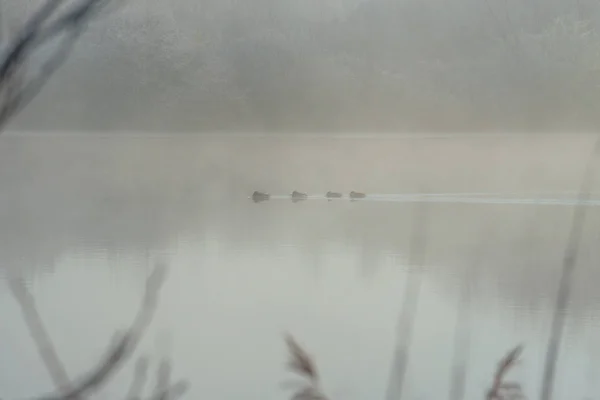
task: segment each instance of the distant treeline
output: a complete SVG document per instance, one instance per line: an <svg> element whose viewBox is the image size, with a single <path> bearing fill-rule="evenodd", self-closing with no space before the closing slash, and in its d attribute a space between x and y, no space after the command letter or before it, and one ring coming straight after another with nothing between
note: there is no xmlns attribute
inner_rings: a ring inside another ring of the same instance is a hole
<svg viewBox="0 0 600 400"><path fill-rule="evenodd" d="M530 130L594 130L600 128L600 32L600 3L590 0L455 0L301 0L190 0L156 1L127 0L126 5L95 25L79 45L71 60L13 127L30 130L284 131ZM26 11L18 0L11 0L6 10L17 19Z"/></svg>

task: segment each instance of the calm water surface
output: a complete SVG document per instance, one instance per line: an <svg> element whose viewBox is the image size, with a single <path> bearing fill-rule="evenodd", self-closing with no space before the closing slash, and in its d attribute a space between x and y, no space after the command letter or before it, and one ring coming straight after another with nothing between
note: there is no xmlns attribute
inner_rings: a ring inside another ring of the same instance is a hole
<svg viewBox="0 0 600 400"><path fill-rule="evenodd" d="M156 318L139 351L151 355L155 365L161 356L172 355L176 377L188 378L192 384L189 398L281 400L289 396L280 385L290 376L284 370L286 354L281 334L289 331L316 357L327 392L334 399L384 399L397 337L397 326L407 280L420 286L404 399L448 399L457 333L464 339L462 357L467 359L466 399L481 399L499 358L518 342L526 345L523 360L510 377L521 382L528 397L538 396L545 349L562 256L573 208L565 205L434 203L426 206L424 251L411 257L410 244L418 204L393 201L310 201L294 204L283 199L257 204L247 198L255 189L283 195L295 190L321 195L330 190L385 194L478 192L533 199L556 197L555 193L577 191L594 137L585 135L400 137L373 136L336 138L315 135L279 137L163 135L16 135L0 138L0 279L0 397L7 399L27 397L53 389L16 305L3 279L10 274L25 276L68 372L73 376L87 370L102 353L115 330L128 325L142 296L144 280L155 260L167 260L171 268ZM598 331L600 266L600 207L590 207L571 299L557 380L557 398L598 398L600 366L600 336ZM132 373L132 361L98 397L103 399L124 398Z"/></svg>

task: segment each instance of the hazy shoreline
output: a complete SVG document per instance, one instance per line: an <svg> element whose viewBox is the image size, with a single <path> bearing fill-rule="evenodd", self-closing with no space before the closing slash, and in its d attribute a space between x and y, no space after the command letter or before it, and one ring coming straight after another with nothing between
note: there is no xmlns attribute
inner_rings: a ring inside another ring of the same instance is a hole
<svg viewBox="0 0 600 400"><path fill-rule="evenodd" d="M561 131L529 132L486 131L476 132L365 132L273 132L247 131L214 131L210 132L178 131L167 131L123 130L109 131L41 130L37 131L33 130L22 131L18 130L8 130L1 135L7 137L101 137L128 136L151 137L188 136L235 138L269 138L283 140L290 138L341 139L384 139L388 138L433 139L447 139L465 137L473 138L506 137L547 137L600 136L600 132L586 131L567 132Z"/></svg>

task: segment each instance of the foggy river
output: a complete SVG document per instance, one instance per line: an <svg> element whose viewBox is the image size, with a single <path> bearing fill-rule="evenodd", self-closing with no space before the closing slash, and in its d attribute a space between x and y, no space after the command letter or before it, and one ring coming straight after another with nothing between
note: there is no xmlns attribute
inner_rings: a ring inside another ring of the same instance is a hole
<svg viewBox="0 0 600 400"><path fill-rule="evenodd" d="M282 335L289 331L315 358L330 399L384 399L397 337L397 325L407 281L420 285L404 395L406 400L448 399L457 334L465 336L467 376L465 399L482 399L498 360L513 346L524 343L523 361L510 377L522 383L527 397L539 396L544 355L563 254L577 194L595 137L591 135L280 135L15 134L0 138L0 297L0 398L27 398L54 388L39 358L18 307L4 281L8 274L25 278L68 372L74 376L88 370L104 352L114 332L129 325L143 294L144 280L155 262L166 262L170 269L156 317L138 352L152 357L154 368L161 356L172 356L175 377L190 380L190 398L275 400L289 397L281 384L291 375L284 370L287 357ZM556 398L598 398L600 365L599 307L600 257L600 177L590 200L557 374ZM125 397L136 359L130 361L98 398ZM329 190L343 193L366 192L365 201L322 201ZM422 221L424 240L421 254L410 254L411 235ZM257 189L280 197L257 204L248 198ZM422 193L437 194L438 200L425 202L423 221L416 217ZM296 204L283 197L295 190L317 197Z"/></svg>

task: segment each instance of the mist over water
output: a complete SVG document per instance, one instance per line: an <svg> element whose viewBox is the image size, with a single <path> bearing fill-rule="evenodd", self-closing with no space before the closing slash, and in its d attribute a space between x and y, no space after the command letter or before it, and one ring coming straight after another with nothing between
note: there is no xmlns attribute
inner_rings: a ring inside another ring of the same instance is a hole
<svg viewBox="0 0 600 400"><path fill-rule="evenodd" d="M496 131L596 131L600 126L597 110L600 60L598 56L600 6L593 0L534 0L526 1L460 0L452 3L440 0L146 0L126 0L92 25L67 63L14 125L18 129L44 131L187 131L286 132L317 131L333 132ZM21 22L42 0L5 0L3 7L9 29Z"/></svg>
<svg viewBox="0 0 600 400"><path fill-rule="evenodd" d="M507 379L521 383L528 398L538 397L567 238L586 167L589 161L596 172L600 161L590 158L599 127L600 3L590 0L231 0L125 0L93 22L63 66L0 139L0 399L28 398L55 388L37 353L18 304L6 285L10 277L24 277L70 377L78 378L100 359L115 331L129 325L143 295L146 276L157 262L170 266L156 317L138 353L152 356L153 368L162 357L171 357L175 376L190 380L189 398L276 400L289 397L280 384L286 380L283 333L291 333L315 357L329 400L386 398L404 310L415 304L414 323L402 400L482 400L499 358L519 343L525 346L523 360ZM568 304L562 348L558 358L554 399L597 399L600 367L597 225L600 221L600 182L594 178ZM11 34L43 0L5 0L0 5L0 33ZM132 361L96 396L101 399L125 398L133 375ZM460 365L466 372L464 396L452 396L452 382ZM254 190L271 194L270 200L256 203L250 199ZM306 200L291 202L293 190L308 194ZM366 193L364 200L348 201L351 191ZM342 199L326 200L327 191L343 193ZM24 71L38 65L34 56Z"/></svg>
<svg viewBox="0 0 600 400"><path fill-rule="evenodd" d="M191 380L193 397L280 399L287 394L281 390L286 355L281 333L292 332L316 358L331 398L384 397L396 336L396 327L408 276L422 277L406 390L407 398L436 398L448 395L458 309L467 310L470 316L467 398L481 398L497 361L512 346L525 343L524 363L514 371L529 396L536 396L566 238L574 207L568 205L428 203L423 265L410 265L410 240L414 230L416 203L369 201L368 194L489 193L496 197L548 198L550 193L576 193L595 135L418 136L315 136L139 135L124 133L117 135L11 134L0 139L0 228L1 274L24 274L69 372L83 371L101 355L114 330L129 323L142 294L144 278L155 261L166 260L171 268L156 320L142 347L143 353L172 354L176 373ZM584 397L596 393L598 304L598 236L594 228L600 216L600 209L590 206L569 306L564 350L558 363L557 397ZM1 290L0 352L12 363L0 373L2 396L16 399L52 389L9 291ZM319 197L330 191L368 193L365 201L305 201L273 200L257 204L247 198L255 190L284 195L297 190ZM125 393L132 372L127 367L100 397L110 398Z"/></svg>

